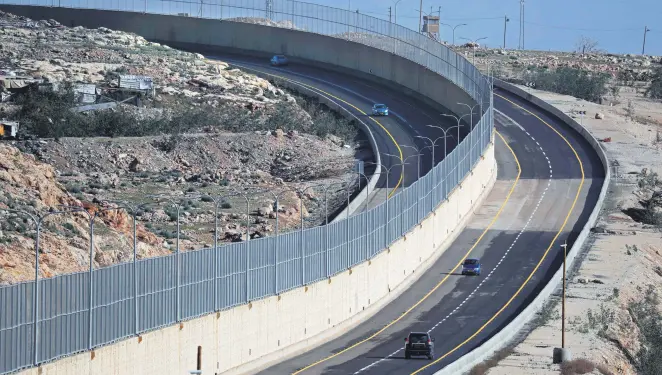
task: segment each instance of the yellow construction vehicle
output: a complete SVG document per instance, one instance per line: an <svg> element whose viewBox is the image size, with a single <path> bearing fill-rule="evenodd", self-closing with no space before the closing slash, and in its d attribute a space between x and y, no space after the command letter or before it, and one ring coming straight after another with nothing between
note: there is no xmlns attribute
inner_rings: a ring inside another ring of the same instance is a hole
<svg viewBox="0 0 662 375"><path fill-rule="evenodd" d="M15 121L0 120L0 138L5 138L3 139L11 138L13 139L17 137L19 123Z"/></svg>

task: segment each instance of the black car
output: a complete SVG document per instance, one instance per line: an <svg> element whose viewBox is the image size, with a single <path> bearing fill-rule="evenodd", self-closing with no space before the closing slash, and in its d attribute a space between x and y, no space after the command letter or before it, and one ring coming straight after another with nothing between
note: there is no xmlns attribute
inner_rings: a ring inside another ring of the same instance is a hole
<svg viewBox="0 0 662 375"><path fill-rule="evenodd" d="M405 358L410 359L412 355L417 356L426 356L430 360L434 358L434 338L431 338L428 333L422 332L413 332L408 335L405 339Z"/></svg>

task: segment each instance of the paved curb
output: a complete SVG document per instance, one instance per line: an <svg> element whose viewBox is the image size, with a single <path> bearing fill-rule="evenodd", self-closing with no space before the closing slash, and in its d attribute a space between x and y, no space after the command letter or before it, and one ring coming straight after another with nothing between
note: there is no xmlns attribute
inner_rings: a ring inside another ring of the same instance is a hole
<svg viewBox="0 0 662 375"><path fill-rule="evenodd" d="M504 328L480 346L439 371L435 372L435 375L454 375L467 373L475 366L489 358L497 351L507 346L530 321L534 318L536 314L547 302L553 293L559 289L559 285L562 278L562 266L560 266L548 283L528 306ZM591 133L566 114L552 105L516 86L499 80L494 80L494 86L518 96L549 112L585 138L598 155L604 167L605 176L598 200L588 220L567 255L567 268L571 269L576 257L580 252L589 235L591 228L595 225L605 200L611 177L610 164L606 154L600 143L595 139Z"/></svg>

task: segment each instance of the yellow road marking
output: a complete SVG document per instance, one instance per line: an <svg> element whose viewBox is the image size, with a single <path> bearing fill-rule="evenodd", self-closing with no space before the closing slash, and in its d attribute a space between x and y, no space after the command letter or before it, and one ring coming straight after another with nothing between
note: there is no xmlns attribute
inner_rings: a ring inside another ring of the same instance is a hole
<svg viewBox="0 0 662 375"><path fill-rule="evenodd" d="M462 264L465 259L482 240L489 230L494 224L502 212L514 191L521 175L521 167L518 159L513 149L508 144L500 133L495 131L503 141L506 146L510 151L514 158L517 165L518 172L516 178L507 195L505 200L492 220L473 245L462 257L455 267L432 289L416 303L394 320L375 333L361 341L354 344L334 354L309 365L291 374L296 375L315 366L347 352L376 337L387 329L395 324L407 315L433 294Z"/></svg>
<svg viewBox="0 0 662 375"><path fill-rule="evenodd" d="M468 338L457 346L445 354L434 361L412 373L411 375L417 374L423 370L437 363L456 351L475 337L481 332L505 310L519 294L527 284L546 258L549 252L565 227L573 211L581 193L585 178L583 164L578 154L567 139L559 132L537 115L506 98L495 93L494 95L498 96L515 106L527 112L535 117L551 129L561 137L574 153L579 163L582 178L577 192L571 207L561 227L551 242L538 263L520 287L506 303L482 326L473 334Z"/></svg>
<svg viewBox="0 0 662 375"><path fill-rule="evenodd" d="M314 86L309 85L302 82L298 81L274 74L266 72L262 70L244 66L244 65L232 63L233 65L242 66L246 69L257 71L263 74L278 78L286 81L300 85L315 91L318 91L353 108L361 114L367 116L367 113L366 113L354 105L336 96ZM397 148L399 153L400 163L403 163L403 155L400 146L389 131L378 121L372 117L368 116L370 119L383 129L383 130L389 137ZM401 165L401 172L400 177L396 185L387 197L391 197L395 193L402 182L404 175L404 165Z"/></svg>

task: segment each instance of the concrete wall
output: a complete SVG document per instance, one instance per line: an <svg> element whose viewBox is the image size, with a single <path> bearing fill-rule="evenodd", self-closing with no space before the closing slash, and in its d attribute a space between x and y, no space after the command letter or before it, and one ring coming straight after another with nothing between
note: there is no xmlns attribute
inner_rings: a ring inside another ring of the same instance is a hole
<svg viewBox="0 0 662 375"><path fill-rule="evenodd" d="M480 346L453 363L438 371L434 375L456 375L466 373L478 364L491 357L495 352L511 343L547 302L553 293L559 289L562 278L562 264L549 282L529 305L514 319L498 333ZM548 112L559 119L586 139L600 159L604 169L605 177L597 203L587 221L573 245L568 251L566 259L567 268L572 269L576 258L581 252L593 226L597 222L599 214L603 206L609 186L611 177L610 166L607 156L601 145L590 132L561 110L518 87L499 80L495 80L494 86L510 92ZM552 348L549 348L549 356L552 357Z"/></svg>
<svg viewBox="0 0 662 375"><path fill-rule="evenodd" d="M195 50L202 53L212 53L220 48L226 51L234 50L251 51L258 56L269 57L274 54L285 54L294 62L306 62L388 84L405 94L425 99L428 104L449 109L454 113L466 113L466 107L458 106L457 102L473 104L474 100L466 93L445 78L407 59L361 44L317 34L294 30L244 23L186 17L88 9L73 9L50 7L0 5L1 10L35 19L55 19L67 27L80 26L95 28L102 26L112 29L133 32L149 40L156 41L175 47Z"/></svg>
<svg viewBox="0 0 662 375"><path fill-rule="evenodd" d="M23 372L27 374L184 374L195 368L198 345L202 347L202 369L205 374L226 372L232 374L246 373L309 349L345 332L371 316L401 293L435 262L461 231L474 210L488 194L496 179L496 165L493 143L484 152L484 157L445 202L409 233L373 259L329 279L292 291L148 333L88 352L61 359ZM463 112L464 108L457 108L457 102L473 103L469 95L442 77L410 61L383 51L333 38L298 31L223 21L120 12L39 7L18 7L3 5L0 9L35 19L55 19L67 26L105 27L134 32L146 38L176 46L211 52L217 48L253 51L257 55L286 54L292 59L388 83L393 88L456 112Z"/></svg>
<svg viewBox="0 0 662 375"><path fill-rule="evenodd" d="M371 260L333 277L306 287L206 316L145 334L87 352L69 357L21 372L29 375L83 374L96 375L105 374L182 375L196 368L197 347L202 346L202 370L204 374L226 373L231 374L249 373L270 363L281 360L322 343L345 332L374 314L413 283L445 250L461 231L475 208L481 204L496 180L496 163L492 144L471 173L467 175L461 187L453 191L448 200L411 232Z"/></svg>

